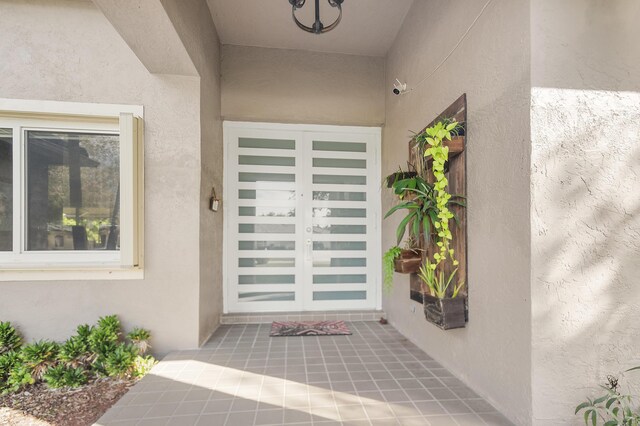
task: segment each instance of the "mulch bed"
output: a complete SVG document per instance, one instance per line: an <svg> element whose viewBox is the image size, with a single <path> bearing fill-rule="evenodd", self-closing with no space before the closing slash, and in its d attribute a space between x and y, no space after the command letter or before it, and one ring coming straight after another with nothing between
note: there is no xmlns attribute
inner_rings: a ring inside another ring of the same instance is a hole
<svg viewBox="0 0 640 426"><path fill-rule="evenodd" d="M111 378L102 378L77 389L49 389L43 384L34 385L16 394L0 396L0 425L23 426L29 425L36 426L80 426L91 425L96 421L117 401L124 395L135 382L134 380L122 380Z"/></svg>

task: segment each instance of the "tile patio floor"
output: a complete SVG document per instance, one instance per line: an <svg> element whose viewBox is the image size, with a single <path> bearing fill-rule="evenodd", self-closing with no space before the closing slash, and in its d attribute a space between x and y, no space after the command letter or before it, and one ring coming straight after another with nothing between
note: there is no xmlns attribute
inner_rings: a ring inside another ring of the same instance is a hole
<svg viewBox="0 0 640 426"><path fill-rule="evenodd" d="M511 425L502 415L389 325L381 325L375 322L351 322L352 336L292 337L268 337L270 325L223 325L200 350L174 352L167 356L98 421L98 425L227 425L231 426L266 425Z"/></svg>

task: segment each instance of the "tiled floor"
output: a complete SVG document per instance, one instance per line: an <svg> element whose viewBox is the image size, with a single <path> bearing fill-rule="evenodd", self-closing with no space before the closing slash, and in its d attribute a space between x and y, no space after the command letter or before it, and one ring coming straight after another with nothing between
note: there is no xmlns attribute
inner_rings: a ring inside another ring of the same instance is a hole
<svg viewBox="0 0 640 426"><path fill-rule="evenodd" d="M491 406L390 326L372 322L349 322L353 336L293 337L268 337L270 325L223 325L201 350L171 353L98 421L98 425L228 425L232 426L261 425L505 425L511 424Z"/></svg>

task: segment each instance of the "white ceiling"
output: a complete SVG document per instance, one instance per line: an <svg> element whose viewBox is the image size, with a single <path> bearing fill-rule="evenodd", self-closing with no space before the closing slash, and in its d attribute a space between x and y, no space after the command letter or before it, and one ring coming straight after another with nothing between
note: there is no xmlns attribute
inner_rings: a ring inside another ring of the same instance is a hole
<svg viewBox="0 0 640 426"><path fill-rule="evenodd" d="M345 0L343 4L343 17L339 25L332 31L319 35L307 33L297 27L291 16L291 6L288 0L207 0L222 44L295 49L372 56L384 56L394 40L411 5L414 0ZM297 18L309 27L313 23L314 7L314 0L307 0L305 6L296 12ZM327 0L320 0L322 22L328 26L337 16L337 9L329 6Z"/></svg>

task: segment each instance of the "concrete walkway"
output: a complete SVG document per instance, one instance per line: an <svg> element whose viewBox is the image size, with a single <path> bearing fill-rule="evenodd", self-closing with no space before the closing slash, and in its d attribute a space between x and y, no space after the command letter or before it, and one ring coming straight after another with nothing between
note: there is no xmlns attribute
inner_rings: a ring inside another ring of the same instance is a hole
<svg viewBox="0 0 640 426"><path fill-rule="evenodd" d="M270 324L221 326L201 350L173 352L166 357L96 423L103 426L118 425L227 425L231 426L274 425L511 425L502 415L389 325L381 325L375 322L349 322L353 336L291 337L269 337Z"/></svg>

